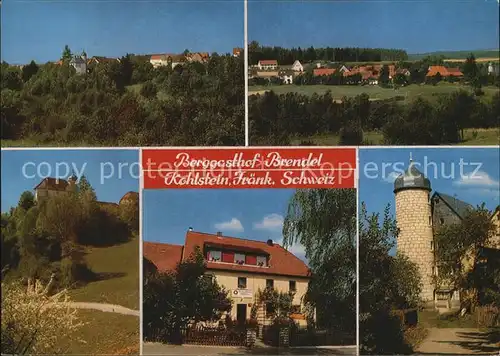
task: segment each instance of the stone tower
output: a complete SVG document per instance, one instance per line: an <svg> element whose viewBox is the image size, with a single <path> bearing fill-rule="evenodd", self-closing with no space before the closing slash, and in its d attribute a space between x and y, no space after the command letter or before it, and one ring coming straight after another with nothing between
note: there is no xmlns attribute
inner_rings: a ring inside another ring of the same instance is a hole
<svg viewBox="0 0 500 356"><path fill-rule="evenodd" d="M418 266L423 283L421 296L426 305L432 306L434 298L434 283L433 279L434 265L434 255L432 217L430 196L431 188L430 182L415 166L414 162L410 159L409 168L395 180L394 186L396 217L399 233L397 241L397 252L405 255Z"/></svg>

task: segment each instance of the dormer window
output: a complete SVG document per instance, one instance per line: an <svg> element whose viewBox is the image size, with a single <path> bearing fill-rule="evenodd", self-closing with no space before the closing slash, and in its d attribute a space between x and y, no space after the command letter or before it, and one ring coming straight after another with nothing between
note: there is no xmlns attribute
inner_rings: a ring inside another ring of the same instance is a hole
<svg viewBox="0 0 500 356"><path fill-rule="evenodd" d="M245 256L244 254L236 253L235 256L235 263L241 265L245 264Z"/></svg>
<svg viewBox="0 0 500 356"><path fill-rule="evenodd" d="M267 266L267 258L264 256L257 256L257 265L261 267Z"/></svg>

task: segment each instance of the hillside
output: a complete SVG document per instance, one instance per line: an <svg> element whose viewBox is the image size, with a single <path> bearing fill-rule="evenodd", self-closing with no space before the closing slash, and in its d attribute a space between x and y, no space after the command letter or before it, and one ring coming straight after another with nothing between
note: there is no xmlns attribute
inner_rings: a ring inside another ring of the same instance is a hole
<svg viewBox="0 0 500 356"><path fill-rule="evenodd" d="M468 50L460 51L440 51L432 52L417 54L409 54L407 58L411 61L421 60L423 58L429 56L443 56L448 59L466 59L472 52L476 58L496 58L498 61L499 55L499 49L493 49L491 50L480 50L466 51Z"/></svg>
<svg viewBox="0 0 500 356"><path fill-rule="evenodd" d="M85 260L92 271L98 275L97 281L91 282L84 286L70 291L72 300L80 302L94 302L116 304L132 309L139 310L139 238L135 236L129 242L109 247L92 248L88 248Z"/></svg>

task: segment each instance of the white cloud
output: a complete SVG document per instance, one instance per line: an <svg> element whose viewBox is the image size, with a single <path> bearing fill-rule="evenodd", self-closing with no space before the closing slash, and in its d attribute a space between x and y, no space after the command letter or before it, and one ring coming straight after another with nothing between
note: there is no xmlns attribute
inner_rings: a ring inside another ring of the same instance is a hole
<svg viewBox="0 0 500 356"><path fill-rule="evenodd" d="M388 183L393 184L395 180L401 173L393 171L394 172L392 172L386 176L383 176L382 178L384 182Z"/></svg>
<svg viewBox="0 0 500 356"><path fill-rule="evenodd" d="M244 230L243 226L240 221L240 220L236 218L233 218L229 221L223 222L215 224L215 228L219 230L221 230L221 232L227 231L236 232L243 232Z"/></svg>
<svg viewBox="0 0 500 356"><path fill-rule="evenodd" d="M278 214L271 214L263 217L262 221L261 221L254 223L254 228L260 230L266 230L276 232L281 232L283 228L284 219L282 215Z"/></svg>
<svg viewBox="0 0 500 356"><path fill-rule="evenodd" d="M479 171L477 172L473 172L463 176L458 180L453 183L457 186L467 187L471 187L492 188L498 189L500 185L500 181L496 180L488 175L489 174L483 171Z"/></svg>

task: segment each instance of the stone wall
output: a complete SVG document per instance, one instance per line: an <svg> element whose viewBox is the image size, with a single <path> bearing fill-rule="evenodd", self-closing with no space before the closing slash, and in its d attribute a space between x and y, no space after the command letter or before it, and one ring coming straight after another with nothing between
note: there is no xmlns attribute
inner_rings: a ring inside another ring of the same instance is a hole
<svg viewBox="0 0 500 356"><path fill-rule="evenodd" d="M434 292L433 271L434 263L433 236L431 207L429 199L429 192L425 190L403 190L396 193L396 218L398 227L400 230L397 242L397 251L405 255L418 266L422 279L423 286L421 296L423 300L429 302L434 300Z"/></svg>

